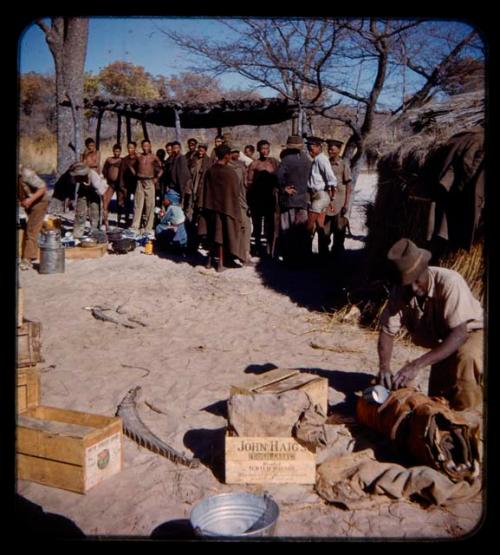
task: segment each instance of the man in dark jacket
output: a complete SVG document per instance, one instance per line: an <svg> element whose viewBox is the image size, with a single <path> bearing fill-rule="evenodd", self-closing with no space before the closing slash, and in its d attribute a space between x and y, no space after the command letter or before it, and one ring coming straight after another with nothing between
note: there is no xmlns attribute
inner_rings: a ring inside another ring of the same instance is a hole
<svg viewBox="0 0 500 555"><path fill-rule="evenodd" d="M240 197L240 184L238 176L234 169L228 166L230 159L230 148L224 144L216 148L217 162L206 172L203 189L203 198L198 228L198 235L206 237L209 254L206 267L210 268L215 258L217 272L223 271L225 259L229 256L244 262L246 254L242 246L241 235L243 227L241 218Z"/></svg>
<svg viewBox="0 0 500 555"><path fill-rule="evenodd" d="M309 244L309 235L307 229L308 211L308 196L307 185L312 162L304 151L304 143L301 136L289 136L287 141L286 148L281 154L281 163L277 171L277 177L279 185L280 229L280 250L286 262L293 266L301 264L307 255Z"/></svg>
<svg viewBox="0 0 500 555"><path fill-rule="evenodd" d="M181 155L181 144L177 141L172 142L172 155L169 159L169 181L166 186L170 189L174 189L181 196L181 206L184 210L186 212L191 201L192 189L192 180L185 155Z"/></svg>

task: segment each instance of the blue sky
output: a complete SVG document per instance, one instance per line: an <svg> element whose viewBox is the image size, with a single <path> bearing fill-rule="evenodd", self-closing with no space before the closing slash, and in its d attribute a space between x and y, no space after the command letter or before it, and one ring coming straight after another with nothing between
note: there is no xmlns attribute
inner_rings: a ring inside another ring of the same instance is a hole
<svg viewBox="0 0 500 555"><path fill-rule="evenodd" d="M191 33L198 35L210 35L215 36L228 33L228 28L211 18L142 18L90 17L89 34L86 61L86 70L95 73L110 63L117 60L125 60L144 67L150 74L167 76L186 71L191 64L185 52L175 46L167 36L161 32L160 28ZM31 71L42 73L54 73L54 66L52 56L45 41L43 31L34 23L26 29L19 41L19 69L22 74ZM245 88L251 85L242 77L235 75L228 75L221 78L222 84L227 88ZM263 96L275 96L271 90L261 90Z"/></svg>
<svg viewBox="0 0 500 555"><path fill-rule="evenodd" d="M187 71L195 62L163 33L161 29L180 31L199 37L204 36L221 39L228 38L229 28L213 18L189 17L175 18L153 17L91 17L86 60L86 71L97 73L105 66L117 60L125 60L144 67L151 74L168 76ZM19 41L19 71L23 73L31 71L42 73L54 73L53 60L42 31L35 23L25 30ZM255 83L235 74L227 74L219 77L223 87L229 89L239 88L246 89L255 87ZM381 97L381 104L399 104L401 94L398 87L391 91L389 86ZM408 83L414 90L422 84L422 78L408 72ZM260 95L270 97L276 94L272 89L259 88ZM456 25L464 27L462 23L443 21L443 27ZM373 77L368 70L367 76L370 82Z"/></svg>

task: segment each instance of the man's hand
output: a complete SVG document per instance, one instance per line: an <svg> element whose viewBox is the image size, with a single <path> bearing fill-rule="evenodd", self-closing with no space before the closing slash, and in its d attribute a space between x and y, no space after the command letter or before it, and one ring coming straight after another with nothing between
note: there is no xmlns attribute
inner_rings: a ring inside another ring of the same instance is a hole
<svg viewBox="0 0 500 555"><path fill-rule="evenodd" d="M347 208L348 207L344 206L342 207L340 212L341 216L345 216L345 215L347 212Z"/></svg>
<svg viewBox="0 0 500 555"><path fill-rule="evenodd" d="M420 367L415 364L415 362L410 362L404 366L398 371L394 377L393 381L393 385L394 389L398 389L404 387L415 378L418 373Z"/></svg>
<svg viewBox="0 0 500 555"><path fill-rule="evenodd" d="M284 190L288 195L292 196L296 194L296 188L293 186L286 186L284 189Z"/></svg>
<svg viewBox="0 0 500 555"><path fill-rule="evenodd" d="M21 204L25 209L29 209L32 204L32 200L29 198L27 198L22 201L21 200Z"/></svg>
<svg viewBox="0 0 500 555"><path fill-rule="evenodd" d="M391 391L393 379L392 372L389 370L380 370L377 378L380 385L382 385Z"/></svg>

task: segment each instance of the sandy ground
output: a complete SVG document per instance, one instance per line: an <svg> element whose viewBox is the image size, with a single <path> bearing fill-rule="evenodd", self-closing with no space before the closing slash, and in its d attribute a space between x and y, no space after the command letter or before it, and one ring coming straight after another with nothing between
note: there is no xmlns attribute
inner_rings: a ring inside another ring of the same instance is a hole
<svg viewBox="0 0 500 555"><path fill-rule="evenodd" d="M376 334L345 323L330 325L320 309L329 299L332 274L316 269L292 272L267 262L240 269L229 269L221 274L203 268L203 258L185 260L164 256L146 256L141 247L126 255L109 255L97 260L67 260L64 274L41 275L34 271L20 273L20 281L25 290L25 317L42 322L41 403L47 405L113 416L121 400L130 388L140 384L143 392L137 410L154 433L180 451L199 457L203 464L196 470L177 465L124 438L124 470L82 495L25 481L18 481L18 493L44 509L72 520L86 535L182 538L191 536L187 519L193 503L212 493L228 491L260 491L256 486L231 486L223 483L223 442L225 407L230 385L271 367L292 367L312 371L329 379L330 412L352 404L354 391L364 388L377 370ZM281 508L275 535L282 537L335 538L399 537L416 538L457 537L473 530L481 516L481 499L445 510L436 507L424 508L414 502L392 502L372 510L347 511L324 503L311 486L265 485ZM126 313L142 320L147 326L130 329L97 320L84 307L99 305L112 308L122 305ZM365 233L362 206L374 193L374 175L362 175L358 183L351 219L352 233L360 237ZM419 355L419 350L398 342L394 355L394 368ZM345 243L348 249L361 249L363 241L350 239ZM311 342L331 349L312 349Z"/></svg>

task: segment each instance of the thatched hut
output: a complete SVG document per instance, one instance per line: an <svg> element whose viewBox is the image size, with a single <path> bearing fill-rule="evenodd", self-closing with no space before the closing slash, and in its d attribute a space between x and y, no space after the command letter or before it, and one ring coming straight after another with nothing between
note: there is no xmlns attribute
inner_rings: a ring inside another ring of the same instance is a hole
<svg viewBox="0 0 500 555"><path fill-rule="evenodd" d="M367 274L369 281L391 279L391 268L385 256L391 245L401 237L408 237L421 247L429 249L433 254L432 264L451 268L462 274L475 294L482 302L484 294L483 212L484 204L484 95L478 92L458 95L445 102L428 104L417 110L413 110L393 124L398 125L397 145L391 145L382 152L378 162L378 189L374 203L367 207Z"/></svg>

